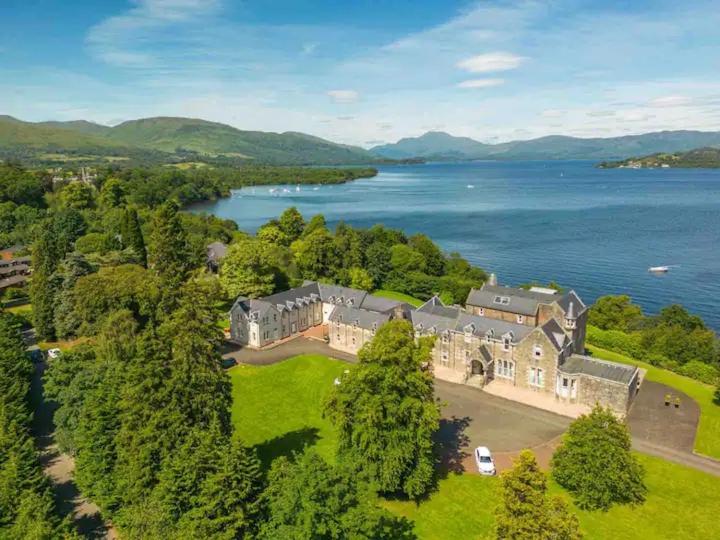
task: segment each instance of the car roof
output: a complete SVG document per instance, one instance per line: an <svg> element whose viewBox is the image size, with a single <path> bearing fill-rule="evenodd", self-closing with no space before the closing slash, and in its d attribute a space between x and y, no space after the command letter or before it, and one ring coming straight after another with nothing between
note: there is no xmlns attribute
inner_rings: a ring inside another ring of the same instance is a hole
<svg viewBox="0 0 720 540"><path fill-rule="evenodd" d="M482 446L475 448L475 452L479 455L484 455L489 456L491 455L490 450L486 447Z"/></svg>

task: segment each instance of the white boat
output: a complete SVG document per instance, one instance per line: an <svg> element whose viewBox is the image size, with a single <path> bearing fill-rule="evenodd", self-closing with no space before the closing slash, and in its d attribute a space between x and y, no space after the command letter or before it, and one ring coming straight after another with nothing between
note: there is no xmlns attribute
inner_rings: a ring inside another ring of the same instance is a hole
<svg viewBox="0 0 720 540"><path fill-rule="evenodd" d="M654 273L667 273L671 267L667 266L655 266L649 268L648 271Z"/></svg>
<svg viewBox="0 0 720 540"><path fill-rule="evenodd" d="M320 189L319 187L314 187L313 190L316 191Z"/></svg>
<svg viewBox="0 0 720 540"><path fill-rule="evenodd" d="M268 190L270 191L268 192L272 194L276 192L276 188L271 188Z"/></svg>
<svg viewBox="0 0 720 540"><path fill-rule="evenodd" d="M289 189L285 188L282 189L283 193L289 193L290 191Z"/></svg>
<svg viewBox="0 0 720 540"><path fill-rule="evenodd" d="M467 187L467 189L473 189L476 187L472 184L468 184Z"/></svg>
<svg viewBox="0 0 720 540"><path fill-rule="evenodd" d="M298 184L296 187L296 192L300 192L300 187Z"/></svg>

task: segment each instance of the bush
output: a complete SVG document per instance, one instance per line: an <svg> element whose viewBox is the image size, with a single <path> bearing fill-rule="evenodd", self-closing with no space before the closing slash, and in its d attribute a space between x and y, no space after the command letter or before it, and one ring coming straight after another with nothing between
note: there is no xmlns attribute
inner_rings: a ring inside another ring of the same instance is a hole
<svg viewBox="0 0 720 540"><path fill-rule="evenodd" d="M677 373L708 384L714 385L720 383L720 373L716 367L697 360L693 360L677 368Z"/></svg>
<svg viewBox="0 0 720 540"><path fill-rule="evenodd" d="M641 359L645 359L645 350L642 345L642 340L640 334L636 333L629 334L616 330L602 330L588 324L586 340L596 346L624 354L634 358Z"/></svg>

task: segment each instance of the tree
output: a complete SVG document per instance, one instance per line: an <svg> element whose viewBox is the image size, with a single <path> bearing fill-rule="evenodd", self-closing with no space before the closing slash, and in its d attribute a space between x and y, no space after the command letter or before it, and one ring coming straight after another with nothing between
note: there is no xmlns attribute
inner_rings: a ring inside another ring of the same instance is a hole
<svg viewBox="0 0 720 540"><path fill-rule="evenodd" d="M616 295L618 296L607 295L599 298L590 309L588 321L592 325L605 330L613 329L625 332L636 328L644 316L640 307L632 303L630 297L626 295Z"/></svg>
<svg viewBox="0 0 720 540"><path fill-rule="evenodd" d="M442 252L434 242L430 238L423 234L417 234L410 237L407 244L422 255L425 261L426 269L427 273L434 276L442 276L445 270L445 258Z"/></svg>
<svg viewBox="0 0 720 540"><path fill-rule="evenodd" d="M360 237L357 231L343 222L341 222L337 225L333 239L333 249L337 256L334 264L336 273L342 270L348 270L354 267L362 267L363 260L363 256Z"/></svg>
<svg viewBox="0 0 720 540"><path fill-rule="evenodd" d="M349 270L350 283L350 287L357 289L369 291L373 289L374 283L373 279L367 271L361 268L355 267Z"/></svg>
<svg viewBox="0 0 720 540"><path fill-rule="evenodd" d="M322 214L317 214L312 217L305 227L302 233L301 237L305 237L309 235L318 230L323 230L327 231L326 221Z"/></svg>
<svg viewBox="0 0 720 540"><path fill-rule="evenodd" d="M387 277L392 270L391 256L390 247L383 243L376 242L370 244L366 252L366 269L373 280L374 288L381 287Z"/></svg>
<svg viewBox="0 0 720 540"><path fill-rule="evenodd" d="M282 538L295 539L407 539L414 538L407 521L393 516L387 511L377 506L375 495L368 484L350 470L331 466L315 453L309 452L299 458L298 463L291 463L285 456L274 461L269 477L269 485L263 497L267 510L267 519L262 527L258 538L270 540Z"/></svg>
<svg viewBox="0 0 720 540"><path fill-rule="evenodd" d="M266 243L252 238L247 237L230 245L221 265L219 274L220 282L231 299L241 295L251 298L257 298L271 294L274 289L276 272Z"/></svg>
<svg viewBox="0 0 720 540"><path fill-rule="evenodd" d="M171 200L162 205L154 214L150 244L151 248L150 253L152 266L163 284L163 294L168 310L172 309L176 292L180 286L187 278L192 267L192 263L187 235L178 216L178 204Z"/></svg>
<svg viewBox="0 0 720 540"><path fill-rule="evenodd" d="M125 201L125 192L122 181L116 178L109 178L104 182L100 191L99 200L100 206L107 209L121 206Z"/></svg>
<svg viewBox="0 0 720 540"><path fill-rule="evenodd" d="M547 500L547 482L545 474L539 469L534 456L530 450L523 450L511 469L501 474L502 501L496 512L496 537L500 540L577 540L581 538L577 517L570 513L562 499L557 497Z"/></svg>
<svg viewBox="0 0 720 540"><path fill-rule="evenodd" d="M143 235L141 228L137 210L133 207L128 207L123 213L120 225L120 234L122 247L125 249L132 249L138 258L138 262L144 267L147 267L147 252Z"/></svg>
<svg viewBox="0 0 720 540"><path fill-rule="evenodd" d="M647 490L643 482L644 471L642 466L632 454L630 434L626 424L618 420L611 410L597 405L590 414L581 416L571 424L562 443L553 456L552 461L552 473L555 480L573 494L577 506L584 509L608 509L614 504L638 504L644 501Z"/></svg>
<svg viewBox="0 0 720 540"><path fill-rule="evenodd" d="M281 215L279 219L278 226L288 239L288 244L298 239L302 234L305 227L305 222L300 212L294 206L286 209Z"/></svg>
<svg viewBox="0 0 720 540"><path fill-rule="evenodd" d="M288 246L291 242L288 236L282 230L277 222L273 220L265 224L259 228L256 234L257 239L263 242L280 246Z"/></svg>
<svg viewBox="0 0 720 540"><path fill-rule="evenodd" d="M291 250L294 254L297 265L301 273L304 278L316 280L325 277L329 276L331 267L333 263L333 247L332 238L326 228L319 228L295 242L291 245Z"/></svg>
<svg viewBox="0 0 720 540"><path fill-rule="evenodd" d="M342 377L341 383L334 388L324 410L339 431L338 456L367 474L378 484L380 491L388 493L401 492L415 499L425 493L433 480L434 468L433 436L439 426L439 406L434 399L433 374L425 367L431 360L432 338L423 338L416 342L411 324L403 320L394 320L380 327L373 340L360 349L358 366Z"/></svg>
<svg viewBox="0 0 720 540"><path fill-rule="evenodd" d="M51 221L46 221L40 227L32 249L32 265L34 272L30 287L30 296L33 307L33 321L38 336L42 339L51 339L55 337L55 331L54 316L56 287L51 278L61 260L58 254L54 228Z"/></svg>
<svg viewBox="0 0 720 540"><path fill-rule="evenodd" d="M59 198L63 206L67 208L71 208L77 210L83 210L92 207L94 201L95 189L84 182L74 181L67 185L60 191Z"/></svg>
<svg viewBox="0 0 720 540"><path fill-rule="evenodd" d="M397 244L391 247L391 263L394 270L401 273L405 273L413 271L420 272L424 272L426 267L426 261L422 254L406 244Z"/></svg>

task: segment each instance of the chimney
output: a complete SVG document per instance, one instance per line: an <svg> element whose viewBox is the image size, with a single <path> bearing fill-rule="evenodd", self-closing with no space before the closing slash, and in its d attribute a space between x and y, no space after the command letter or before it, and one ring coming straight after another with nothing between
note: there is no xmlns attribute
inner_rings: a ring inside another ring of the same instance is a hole
<svg viewBox="0 0 720 540"><path fill-rule="evenodd" d="M497 278L495 273L491 273L487 282L489 286L497 286Z"/></svg>

